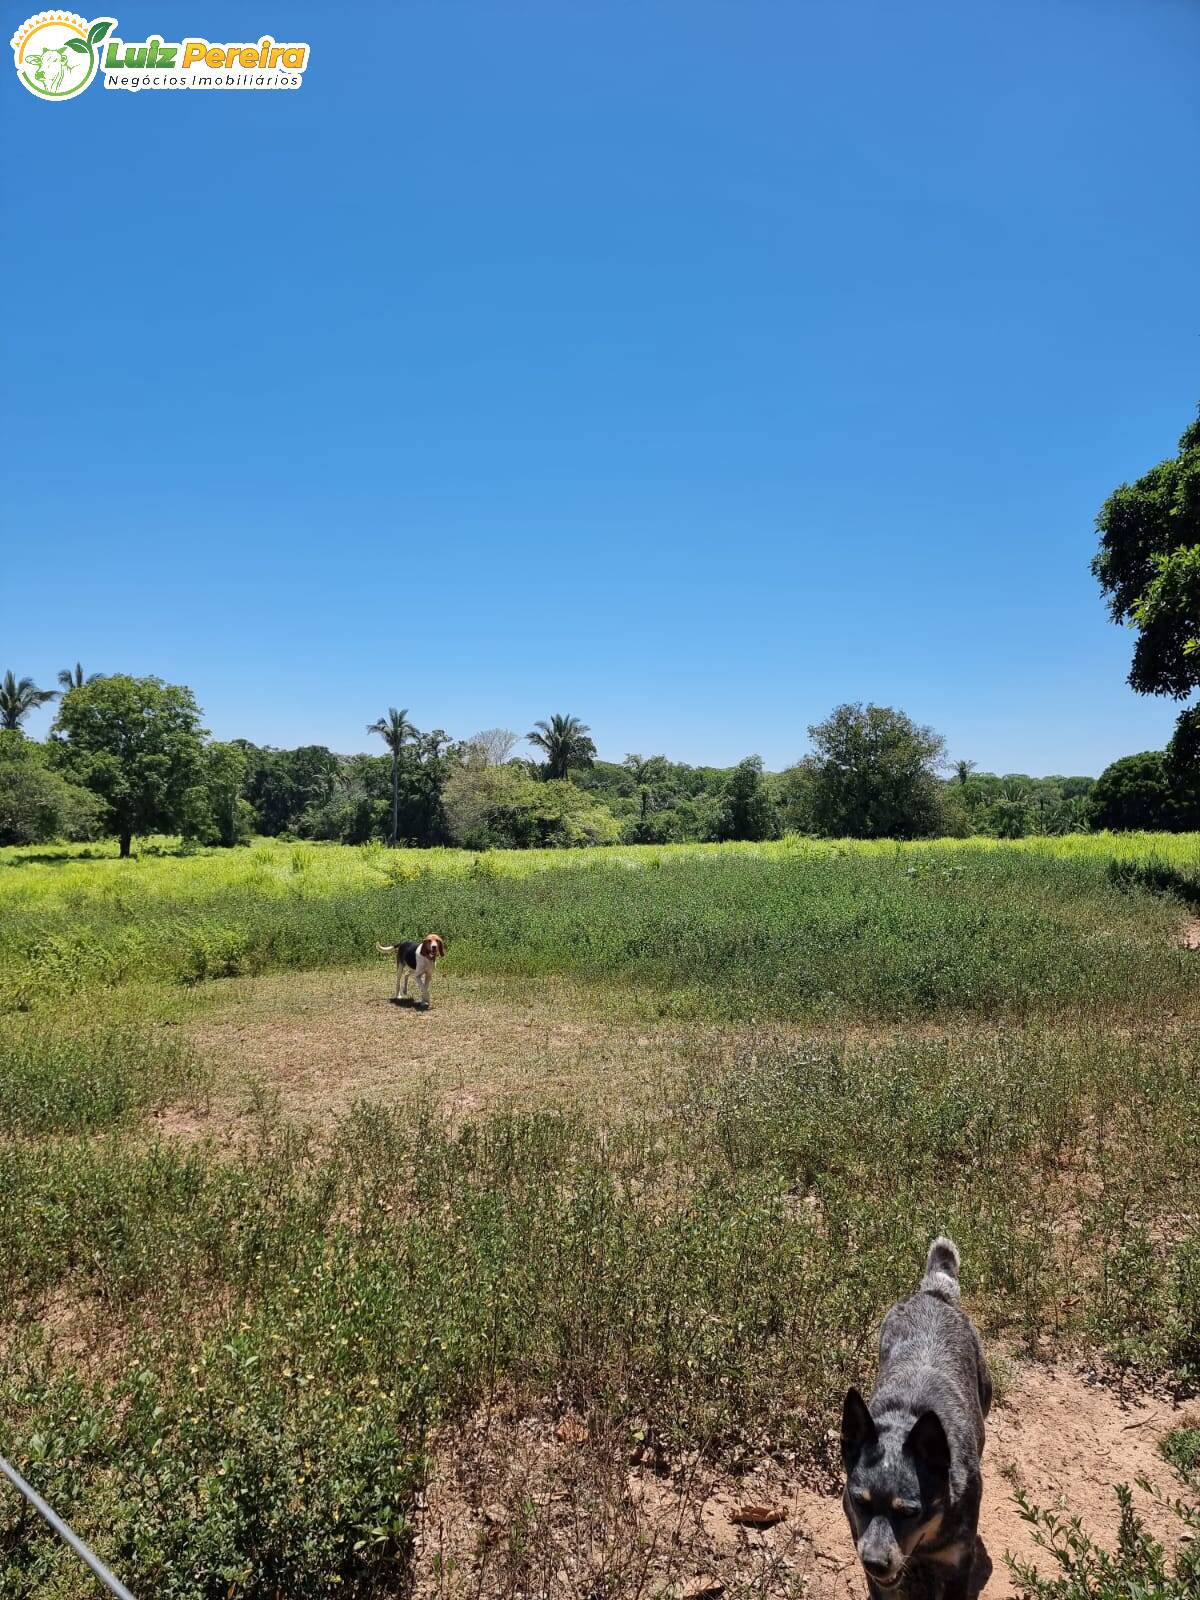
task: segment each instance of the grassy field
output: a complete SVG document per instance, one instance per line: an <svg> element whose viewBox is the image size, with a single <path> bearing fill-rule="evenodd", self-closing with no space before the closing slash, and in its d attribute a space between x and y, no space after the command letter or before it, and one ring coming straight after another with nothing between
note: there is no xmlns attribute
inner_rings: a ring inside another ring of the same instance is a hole
<svg viewBox="0 0 1200 1600"><path fill-rule="evenodd" d="M1191 988L1190 964L1163 954L1181 904L1111 878L1114 863L1153 861L1187 874L1200 862L1200 839L1078 836L1004 846L993 841L899 846L826 844L797 840L762 846L706 846L485 854L263 843L250 850L119 862L111 853L79 860L64 852L0 851L0 1009L30 1007L82 987L159 980L178 982L372 961L374 942L434 928L446 936L458 971L529 977L552 973L633 989L651 1006L688 1015L716 1011L747 1016L881 1018L927 1015L1057 1012L1064 1006L1142 1006L1149 1012L1183 999Z"/></svg>
<svg viewBox="0 0 1200 1600"><path fill-rule="evenodd" d="M1021 842L656 848L486 856L268 844L222 854L0 851L0 1446L142 1595L184 1600L405 1594L418 1508L436 1445L501 1393L668 1458L736 1464L774 1452L819 1475L831 1466L828 1431L845 1383L868 1380L879 1313L911 1283L931 1233L952 1230L965 1255L969 1302L992 1348L1014 1358L1091 1356L1174 1391L1200 1382L1200 953L1182 946L1200 839L1127 836ZM387 985L372 943L437 928L450 954L412 1052L430 1052L468 1002L488 1021L470 1047L480 1072L502 1056L514 1086L562 1015L579 1031L571 1062L579 1093L496 1097L484 1115L450 1105L428 1066L402 1095L366 1095L327 1039L369 1024L395 1052L404 1011L354 1011ZM17 1600L82 1600L93 1592L80 1567L8 1497L0 1498L0 1592ZM300 1117L284 1092L299 1063L337 1077L329 1116ZM258 1028L266 1067L237 1120L214 1115ZM633 1096L595 1084L598 1059L614 1083L642 1082ZM214 1017L233 1041L212 1049Z"/></svg>

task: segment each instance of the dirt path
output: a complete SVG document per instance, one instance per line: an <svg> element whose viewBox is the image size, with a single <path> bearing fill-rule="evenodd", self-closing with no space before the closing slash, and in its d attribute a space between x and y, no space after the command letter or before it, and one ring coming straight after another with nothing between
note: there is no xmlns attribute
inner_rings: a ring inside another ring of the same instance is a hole
<svg viewBox="0 0 1200 1600"><path fill-rule="evenodd" d="M628 1440L591 1438L580 1419L525 1412L503 1401L445 1441L437 1456L418 1535L415 1593L424 1600L458 1600L464 1596L620 1594L626 1600L672 1592L683 1600L750 1594L782 1600L866 1600L838 1496L799 1483L773 1459L739 1479L717 1475L699 1464L629 1465ZM1004 1600L1016 1593L1004 1556L1046 1564L1013 1500L1013 1487L1023 1487L1037 1506L1078 1514L1093 1537L1110 1544L1116 1523L1114 1484L1144 1477L1167 1493L1181 1493L1179 1483L1158 1454L1156 1442L1182 1418L1164 1402L1123 1403L1113 1392L1067 1370L1020 1366L989 1424L978 1582L985 1600ZM1135 1488L1135 1503L1154 1534L1171 1545L1181 1529L1148 1495ZM738 1520L747 1506L780 1518L765 1528Z"/></svg>

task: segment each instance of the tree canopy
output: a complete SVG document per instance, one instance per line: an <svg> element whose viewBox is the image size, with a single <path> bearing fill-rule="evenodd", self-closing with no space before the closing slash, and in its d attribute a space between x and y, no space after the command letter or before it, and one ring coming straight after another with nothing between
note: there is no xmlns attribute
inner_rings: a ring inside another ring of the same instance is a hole
<svg viewBox="0 0 1200 1600"><path fill-rule="evenodd" d="M799 764L804 776L811 822L817 831L834 837L905 838L934 835L941 831L943 818L941 789L937 774L945 755L944 739L930 728L918 725L900 710L873 705L845 704L808 730L815 750Z"/></svg>
<svg viewBox="0 0 1200 1600"><path fill-rule="evenodd" d="M1137 692L1184 699L1200 685L1200 417L1182 434L1176 456L1163 461L1131 485L1123 484L1108 497L1096 519L1101 543L1092 565L1115 621L1133 625L1138 632L1128 681Z"/></svg>
<svg viewBox="0 0 1200 1600"><path fill-rule="evenodd" d="M529 743L545 752L545 775L552 780L566 780L572 767L587 767L595 761L596 751L588 726L573 715L555 714L547 721L536 721L534 728L526 737Z"/></svg>
<svg viewBox="0 0 1200 1600"><path fill-rule="evenodd" d="M1105 769L1092 789L1088 803L1093 827L1117 830L1188 831L1200 826L1200 787L1193 778L1174 769L1162 751L1148 751L1121 758Z"/></svg>
<svg viewBox="0 0 1200 1600"><path fill-rule="evenodd" d="M121 856L128 856L133 836L153 832L179 832L185 830L195 807L188 794L204 783L204 730L192 690L151 677L139 678L118 674L73 687L63 698L50 735L55 758L65 776L96 794L104 803L108 828L118 836Z"/></svg>
<svg viewBox="0 0 1200 1600"><path fill-rule="evenodd" d="M40 689L28 675L18 680L12 671L8 669L0 683L0 729L11 731L18 730L28 714L56 697L56 691Z"/></svg>

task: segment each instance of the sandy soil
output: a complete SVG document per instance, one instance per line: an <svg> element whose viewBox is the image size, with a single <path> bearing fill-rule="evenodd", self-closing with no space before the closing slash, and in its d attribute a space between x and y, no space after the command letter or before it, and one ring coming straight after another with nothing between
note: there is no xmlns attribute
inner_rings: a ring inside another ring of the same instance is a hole
<svg viewBox="0 0 1200 1600"><path fill-rule="evenodd" d="M699 1600L722 1593L834 1600L866 1600L836 1487L804 1484L775 1459L738 1478L716 1473L699 1462L631 1463L628 1439L594 1437L579 1417L525 1410L504 1398L442 1441L422 1513L416 1560L416 1594L423 1600L457 1600L461 1596L577 1596L618 1593L626 1600L670 1591L683 1600ZM1071 1508L1098 1541L1109 1544L1116 1523L1113 1484L1144 1477L1168 1494L1181 1487L1157 1452L1157 1440L1182 1420L1167 1402L1141 1400L1123 1403L1113 1391L1069 1369L1015 1366L1006 1396L990 1420L976 1585L987 1600L1003 1600L1017 1593L1004 1556L1046 1564L1012 1498L1017 1485L1045 1509ZM1135 1488L1135 1502L1153 1533L1170 1545L1180 1527L1153 1499Z"/></svg>

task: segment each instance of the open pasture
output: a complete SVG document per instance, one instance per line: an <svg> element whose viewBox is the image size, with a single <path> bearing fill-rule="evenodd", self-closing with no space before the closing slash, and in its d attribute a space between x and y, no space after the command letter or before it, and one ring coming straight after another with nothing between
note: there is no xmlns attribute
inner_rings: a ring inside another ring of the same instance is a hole
<svg viewBox="0 0 1200 1600"><path fill-rule="evenodd" d="M847 846L815 844L494 855L256 844L250 851L138 858L4 851L0 868L0 1444L139 1594L182 1600L251 1596L682 1593L708 1570L733 1594L844 1594L830 1433L844 1384L868 1380L879 1313L912 1284L930 1235L948 1229L962 1246L967 1300L998 1363L998 1461L1047 1494L1053 1481L1102 1536L1112 1524L1113 1441L1136 1426L1137 1467L1180 1492L1154 1441L1187 1419L1186 1395L1200 1380L1200 956L1182 943L1190 906L1111 862L1170 866L1186 889L1199 842L1134 836L1002 845ZM10 1499L0 1503L0 1591L16 1600L84 1600L92 1592L79 1566ZM390 972L372 944L435 927L450 950L427 1016L386 1005ZM983 1530L994 1571L986 1594L1009 1593L1004 1551L1031 1549L997 1473ZM751 1541L725 1515L745 1484L790 1508L787 1519ZM1116 1394L1079 1383L1082 1362L1143 1397L1126 1415ZM1075 1420L1058 1478L1054 1462L1056 1416ZM1171 1521L1138 1495L1157 1532Z"/></svg>

